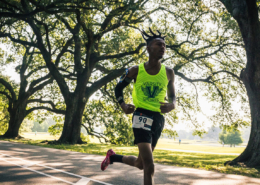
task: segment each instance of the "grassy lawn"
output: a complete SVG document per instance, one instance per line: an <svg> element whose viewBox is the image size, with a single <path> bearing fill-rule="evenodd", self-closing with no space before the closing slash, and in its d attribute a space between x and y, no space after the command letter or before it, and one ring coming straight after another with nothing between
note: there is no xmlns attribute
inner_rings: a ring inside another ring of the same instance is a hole
<svg viewBox="0 0 260 185"><path fill-rule="evenodd" d="M239 154L243 152L244 148L238 147L232 147L232 148L228 146L222 147L219 143L219 147L210 146L202 145L197 145L200 144L211 144L212 142L203 141L197 142L193 140L183 140L181 145L179 145L177 140L167 139L159 139L158 143L156 147L159 148L175 149L186 150L190 150L207 152L220 153L237 153ZM37 132L36 136L35 134L36 133L33 132L29 133L24 133L20 135L24 137L33 140L58 140L59 136L50 136L48 133L44 132ZM92 144L93 143L99 143L99 140L95 138L90 138ZM217 143L212 143L215 144Z"/></svg>
<svg viewBox="0 0 260 185"><path fill-rule="evenodd" d="M215 146L199 145L193 141L189 141L190 144L186 144L185 142L179 145L176 141L168 139L159 139L158 143L156 147L159 148L177 149L184 150L202 151L204 152L223 153L237 153L239 154L243 152L245 148L239 147L232 147L232 148L228 146L222 147L219 143L219 146ZM202 144L209 144L207 143L199 143ZM215 142L214 144L216 144Z"/></svg>
<svg viewBox="0 0 260 185"><path fill-rule="evenodd" d="M36 132L31 132L29 133L22 133L21 136L28 139L35 140L56 140L60 137L58 136L52 136L50 135L46 132L37 132L36 136L35 133Z"/></svg>
<svg viewBox="0 0 260 185"><path fill-rule="evenodd" d="M165 164L169 165L195 168L215 171L223 173L244 175L247 176L260 178L260 169L240 167L223 166L224 162L234 159L235 156L229 155L221 155L207 154L197 153L179 152L171 151L156 149L154 152L154 159L155 163ZM52 145L42 141L44 136L44 140L48 139L43 135L37 133L37 136L29 134L31 139L8 140L8 141L17 142L45 147L60 149L85 153L103 155L105 156L108 149L112 148L117 154L126 155L138 155L138 150L136 146L120 146L107 144L93 143L81 145ZM243 148L218 147L214 147L190 145L183 145L174 144L170 145L167 140L161 140L158 144L158 148L166 148L181 149L201 151L213 152L217 151L221 153L234 153L243 151ZM33 140L37 138L41 140ZM51 139L56 139L55 137Z"/></svg>

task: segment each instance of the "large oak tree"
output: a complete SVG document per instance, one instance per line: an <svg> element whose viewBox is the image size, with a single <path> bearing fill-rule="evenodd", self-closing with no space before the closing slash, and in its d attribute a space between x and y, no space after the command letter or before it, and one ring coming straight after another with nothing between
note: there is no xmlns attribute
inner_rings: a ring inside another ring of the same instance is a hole
<svg viewBox="0 0 260 185"><path fill-rule="evenodd" d="M251 132L249 141L247 146L243 153L231 162L227 163L232 165L240 163L243 163L250 167L260 166L260 157L259 153L260 147L260 82L260 33L259 10L259 2L256 0L218 0L222 2L226 9L230 14L236 21L239 27L243 40L246 53L247 62L245 68L241 72L240 77L244 83L249 101L251 116Z"/></svg>
<svg viewBox="0 0 260 185"><path fill-rule="evenodd" d="M39 92L45 87L53 82L53 80L48 72L45 67L39 64L45 64L38 57L34 57L35 53L31 47L24 47L17 45L15 54L11 54L7 59L12 60L22 60L20 61L14 61L17 65L16 70L20 76L20 83L15 83L9 80L4 76L0 76L0 94L5 97L8 107L5 112L5 113L8 118L8 128L2 137L10 138L19 137L19 130L24 119L35 110L43 109L58 113L59 114L64 114L64 110L58 110L52 101L42 98L44 97ZM19 52L23 53L21 58L17 57L11 57L14 55L19 56ZM1 65L6 64L6 62L2 61ZM46 106L47 103L51 106ZM34 61L37 60L37 62Z"/></svg>
<svg viewBox="0 0 260 185"><path fill-rule="evenodd" d="M24 38L16 38L10 33L11 29L1 29L0 36L7 37L14 42L20 43L37 48L37 52L41 53L52 78L57 82L65 102L66 106L65 120L62 134L59 140L62 143L75 143L80 142L80 131L82 119L82 115L86 104L91 95L101 87L122 74L127 63L122 60L132 60L128 56L138 53L144 44L136 45L127 45L123 48L117 48L104 42L104 38L110 39L112 44L116 45L120 38L116 37L119 32L123 33L120 27L131 27L143 21L150 13L145 11L144 6L148 1L141 0L137 1L126 1L122 2L118 1L89 1L83 0L74 2L69 0L61 1L59 0L38 2L30 0L21 0L20 2L14 1L1 1L0 6L1 9L0 16L2 20L8 19L10 28L15 21L22 21L35 37L37 41L33 42ZM93 79L91 76L93 72L99 73L97 71L106 71L97 79ZM113 62L106 62L102 65L99 65L100 61L106 61L107 59ZM63 69L58 68L60 64ZM149 10L152 12L156 10Z"/></svg>

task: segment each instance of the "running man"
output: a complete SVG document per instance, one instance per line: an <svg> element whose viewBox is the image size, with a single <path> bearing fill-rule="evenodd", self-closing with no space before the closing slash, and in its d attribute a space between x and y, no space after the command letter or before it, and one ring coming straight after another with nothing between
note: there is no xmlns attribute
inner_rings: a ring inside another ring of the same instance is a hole
<svg viewBox="0 0 260 185"><path fill-rule="evenodd" d="M115 95L123 111L127 114L133 113L132 125L135 139L134 143L138 145L139 153L138 157L117 155L112 149L108 150L106 157L101 164L101 170L105 170L109 164L113 164L115 161L139 168L140 170L144 170L144 185L150 185L154 184L153 179L154 171L153 152L163 129L165 120L164 119L163 113L167 113L171 111L175 108L176 102L174 83L174 73L173 69L166 67L159 61L162 59L166 49L164 38L158 30L159 35L157 35L150 30L152 37L143 31L141 36L146 40L149 57L149 61L136 66L131 67L121 78L115 89ZM134 105L124 103L123 90L132 80L134 78L134 86L132 96ZM166 95L166 91L168 96L168 103L164 102Z"/></svg>

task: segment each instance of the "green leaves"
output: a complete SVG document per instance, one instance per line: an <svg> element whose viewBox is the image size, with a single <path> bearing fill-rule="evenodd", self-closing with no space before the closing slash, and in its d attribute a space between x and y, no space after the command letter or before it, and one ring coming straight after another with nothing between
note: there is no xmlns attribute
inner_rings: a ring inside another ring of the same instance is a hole
<svg viewBox="0 0 260 185"><path fill-rule="evenodd" d="M8 112L8 102L7 98L4 95L0 94L0 129L1 127L0 131L0 135L4 134L7 131L9 119L10 119L10 116ZM0 87L1 89L1 85Z"/></svg>
<svg viewBox="0 0 260 185"><path fill-rule="evenodd" d="M243 143L243 142L240 131L238 130L233 129L229 131L226 131L224 128L221 133L220 132L219 137L220 143L224 145L225 144L230 144L231 147L233 145L235 148L235 145L239 145L239 144Z"/></svg>
<svg viewBox="0 0 260 185"><path fill-rule="evenodd" d="M61 123L56 123L56 124L49 127L48 130L48 131L50 134L51 135L55 136L61 134L61 133L63 129L63 124Z"/></svg>
<svg viewBox="0 0 260 185"><path fill-rule="evenodd" d="M57 109L66 110L65 100L76 97L86 90L85 103L95 91L101 91L101 97L92 99L88 103L83 118L83 123L88 129L88 133L115 143L124 143L131 144L133 140L131 132L131 118L123 115L113 97L115 84L114 80L121 74L116 72L148 60L144 43L139 30L140 28L147 30L149 26L154 30L159 30L166 36L167 54L162 61L168 66L174 69L176 77L175 83L178 100L177 110L169 115L168 123L169 127L165 132L174 138L175 132L169 128L179 120L188 122L198 135L203 134L202 123L198 115L202 116L202 104L210 105L215 113L203 115L213 124L231 125L238 127L247 123L248 108L247 99L244 95L245 89L239 78L240 70L245 67L245 53L239 29L235 21L219 2L177 0L129 1L114 1L106 0L101 2L96 0L86 1L51 1L47 0L28 3L26 8L18 1L13 0L8 3L1 3L1 12L10 12L13 16L0 18L1 29L0 36L6 38L4 42L11 43L14 52L7 57L6 63L17 63L16 69L26 78L22 84L28 84L24 89L28 88L32 82L41 78L50 72L55 81L40 91L35 92L29 99L52 100ZM131 102L131 87L125 91L126 100ZM28 109L42 104L34 102L29 105ZM96 132L95 127L102 128L104 132ZM60 131L61 125L51 129ZM239 106L240 110L233 107L234 102ZM23 56L24 60L17 60L18 56ZM50 108L52 104L43 104ZM0 58L4 55L0 51ZM237 113L243 111L242 115Z"/></svg>

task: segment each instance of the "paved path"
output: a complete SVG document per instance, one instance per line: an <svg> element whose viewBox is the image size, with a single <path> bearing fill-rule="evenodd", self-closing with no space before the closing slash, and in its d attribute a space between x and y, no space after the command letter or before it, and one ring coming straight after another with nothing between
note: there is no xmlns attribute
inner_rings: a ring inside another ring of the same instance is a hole
<svg viewBox="0 0 260 185"><path fill-rule="evenodd" d="M119 163L111 165L104 172L100 170L100 164L104 157L105 156L87 154L62 150L47 148L23 144L0 141L0 185L15 185L19 184L34 185L61 185L65 184L86 185L107 185L111 184L118 185L141 185L143 180L143 172L135 168ZM185 185L250 185L260 184L260 179L259 179L236 175L230 175L214 172L189 168L177 167L165 165L155 164L156 168L155 177L155 185L170 185L174 184Z"/></svg>

